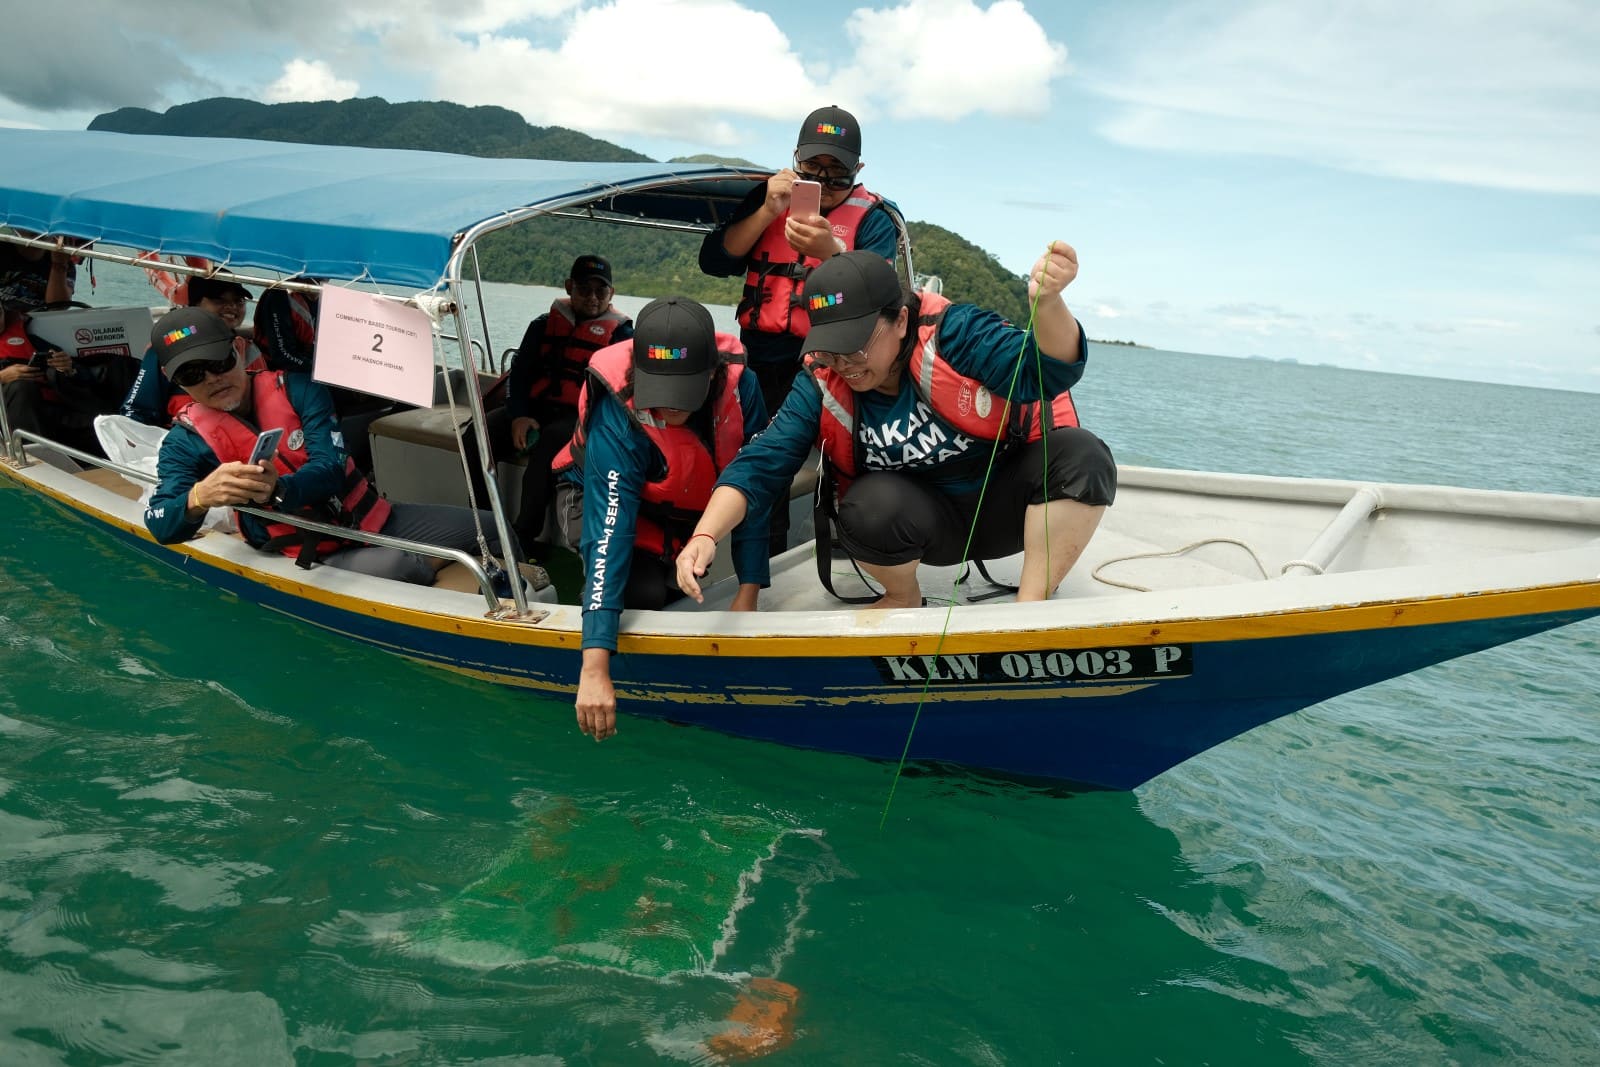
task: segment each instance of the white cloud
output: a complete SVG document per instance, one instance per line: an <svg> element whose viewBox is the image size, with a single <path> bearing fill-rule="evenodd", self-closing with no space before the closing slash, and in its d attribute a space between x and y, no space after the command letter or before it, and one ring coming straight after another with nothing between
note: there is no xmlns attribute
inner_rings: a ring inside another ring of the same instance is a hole
<svg viewBox="0 0 1600 1067"><path fill-rule="evenodd" d="M556 124L587 131L660 134L713 145L735 142L735 130L724 118L730 100L738 100L737 113L772 118L791 117L796 99L811 99L815 90L787 38L770 17L729 0L616 0L576 12L561 43L546 48L524 37L481 34L472 40L418 42L441 97L467 104L496 104L513 108L536 124ZM398 27L390 40L398 45L410 32ZM782 86L783 92L762 91L761 86Z"/></svg>
<svg viewBox="0 0 1600 1067"><path fill-rule="evenodd" d="M952 120L980 112L1009 116L1035 116L1048 113L1051 81L1067 72L1067 48L1051 40L1019 0L997 0L985 9L970 0L907 0L895 7L883 9L862 8L852 12L845 25L857 49L823 90L831 98L866 99L897 118L930 118Z"/></svg>
<svg viewBox="0 0 1600 1067"><path fill-rule="evenodd" d="M1533 0L1513 5L1494 0L1462 0L1451 5L1406 5L1372 0L1316 5L1255 0L1230 7L1189 5L1155 22L1142 7L1138 19L1088 53L1083 79L1090 88L1124 105L1101 131L1121 144L1181 151L1284 156L1362 173L1510 189L1568 193L1600 194L1600 63L1600 6L1583 0Z"/></svg>
<svg viewBox="0 0 1600 1067"><path fill-rule="evenodd" d="M355 96L359 88L358 82L338 78L326 62L319 60L294 59L285 64L282 76L264 90L263 99L269 103L304 101L342 100Z"/></svg>

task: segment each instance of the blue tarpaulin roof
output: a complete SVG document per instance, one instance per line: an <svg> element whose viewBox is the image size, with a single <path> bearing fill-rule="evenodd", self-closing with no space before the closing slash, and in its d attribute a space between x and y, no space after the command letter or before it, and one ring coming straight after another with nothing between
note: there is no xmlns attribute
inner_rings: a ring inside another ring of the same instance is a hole
<svg viewBox="0 0 1600 1067"><path fill-rule="evenodd" d="M215 262L332 279L357 279L427 290L443 278L457 236L479 223L534 204L551 208L605 199L604 209L658 220L718 225L756 181L747 170L704 164L576 162L472 157L430 152L325 146L231 139L0 129L0 222L22 229L89 239L141 250L205 257Z"/></svg>

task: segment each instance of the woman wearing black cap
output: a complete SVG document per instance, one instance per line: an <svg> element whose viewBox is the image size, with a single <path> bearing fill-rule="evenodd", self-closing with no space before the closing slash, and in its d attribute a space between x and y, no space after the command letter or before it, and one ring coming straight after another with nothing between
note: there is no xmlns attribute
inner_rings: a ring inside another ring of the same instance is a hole
<svg viewBox="0 0 1600 1067"><path fill-rule="evenodd" d="M710 495L717 475L768 421L755 376L745 372L737 339L717 332L707 309L685 296L655 300L638 313L633 340L611 345L591 357L572 443L557 458L555 468L562 480L556 503L566 539L583 556L585 584L582 590L582 663L576 705L579 727L598 741L615 734L615 700L610 668L623 609L658 608L680 597L672 564ZM753 512L756 520L742 523L733 535L734 562L741 583L732 610L755 610L759 589L769 581L765 512Z"/></svg>
<svg viewBox="0 0 1600 1067"><path fill-rule="evenodd" d="M786 489L814 443L821 448L835 477L840 543L884 589L876 607L914 607L922 603L916 572L921 563L952 565L1024 552L1018 601L1046 600L1078 558L1115 495L1116 471L1110 451L1097 437L1078 427L1067 391L1081 376L1088 348L1081 329L1060 295L1077 274L1076 253L1063 242L1054 242L1030 272L1029 295L1037 303L1033 328L1027 335L993 313L924 293L903 293L891 267L868 252L840 255L813 271L806 286L812 326L805 344L812 374L799 376L769 429L729 466L676 566L682 591L701 600L699 581L715 556L716 541L749 510L767 509Z"/></svg>

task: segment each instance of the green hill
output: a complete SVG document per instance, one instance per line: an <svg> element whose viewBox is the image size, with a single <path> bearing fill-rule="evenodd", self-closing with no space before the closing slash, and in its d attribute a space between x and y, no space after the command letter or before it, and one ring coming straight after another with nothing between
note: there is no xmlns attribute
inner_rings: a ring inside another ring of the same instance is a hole
<svg viewBox="0 0 1600 1067"><path fill-rule="evenodd" d="M469 107L447 102L390 103L380 98L273 104L222 97L175 106L164 113L129 107L95 117L87 128L114 132L184 136L228 136L289 142L440 151L476 156L601 161L650 161L647 156L567 128L531 126L509 109L490 106ZM547 218L488 238L478 246L485 279L549 285L559 284L576 254L595 251L611 259L622 291L634 294L680 293L708 303L736 303L742 286L738 280L706 277L697 267L700 236L623 227L598 230L593 224ZM917 272L941 276L945 296L991 308L1018 322L1025 318L1025 284L983 250L952 231L928 222L908 221ZM695 154L680 161L747 162Z"/></svg>

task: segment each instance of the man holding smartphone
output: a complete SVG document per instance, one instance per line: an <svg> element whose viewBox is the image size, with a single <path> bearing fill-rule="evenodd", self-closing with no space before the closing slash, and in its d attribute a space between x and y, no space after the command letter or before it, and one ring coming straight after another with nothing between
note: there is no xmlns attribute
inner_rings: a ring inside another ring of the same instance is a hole
<svg viewBox="0 0 1600 1067"><path fill-rule="evenodd" d="M151 340L163 374L190 397L159 449L157 486L144 513L145 526L159 542L170 544L195 536L210 508L254 505L338 525L477 554L480 527L491 554L502 555L492 516L481 512L477 522L466 508L389 501L380 497L346 453L329 390L304 374L279 371L247 372L243 360L247 345L222 318L200 307L171 310L153 325ZM430 586L445 560L354 540L331 538L241 512L238 529L248 543L265 551L281 551L306 568L320 562L330 567ZM283 430L268 459L254 463L262 431ZM490 568L505 582L505 570Z"/></svg>
<svg viewBox="0 0 1600 1067"><path fill-rule="evenodd" d="M760 383L768 413L777 414L801 366L801 347L810 323L802 302L805 275L825 260L850 250L869 250L894 263L902 221L893 203L859 185L861 133L854 115L835 105L814 110L801 126L791 168L783 168L749 194L728 224L704 237L698 260L703 273L719 277L745 276L745 287L737 312L748 363ZM814 182L819 186L818 209L807 214L792 209L796 181ZM777 507L772 517L772 554L784 549L788 530L788 510Z"/></svg>

